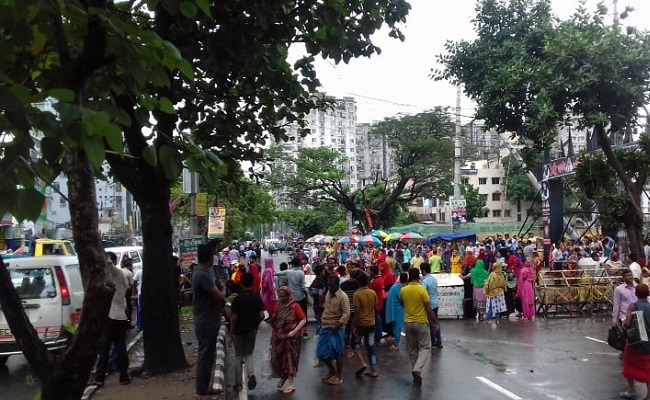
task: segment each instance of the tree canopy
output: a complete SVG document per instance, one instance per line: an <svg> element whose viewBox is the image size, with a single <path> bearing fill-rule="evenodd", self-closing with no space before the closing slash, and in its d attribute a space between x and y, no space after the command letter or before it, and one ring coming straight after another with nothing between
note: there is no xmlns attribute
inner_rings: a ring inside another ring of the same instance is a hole
<svg viewBox="0 0 650 400"><path fill-rule="evenodd" d="M295 203L313 207L325 203L335 204L352 213L353 219L357 221L367 230L371 227L367 220L366 209L372 220L372 228L390 227L405 207L419 197L444 197L451 192L452 172L449 167L453 159L453 142L449 139L453 133L453 125L444 110L438 109L415 115L388 118L371 127L370 135L385 140L391 153L391 159L396 171L395 176L377 177L370 184L353 191L348 184L349 162L344 155L326 148L300 148L295 158L289 154L280 155L268 176L271 185L281 191L281 195Z"/></svg>
<svg viewBox="0 0 650 400"><path fill-rule="evenodd" d="M0 213L10 212L19 219L36 219L45 198L33 187L36 177L49 185L61 170L68 174L70 209L86 297L79 332L72 349L57 361L45 352L25 317L3 263L0 261L0 303L14 335L19 339L43 386L43 399L79 398L88 379L111 298L112 287L108 282L104 253L98 236L94 181L106 159L118 180L132 193L142 212L144 246L143 319L148 328L144 336L145 370L155 374L187 366L180 340L174 288L169 202L171 186L184 165L213 181L231 161L258 160L262 157L257 144L263 144L270 136L283 137L283 122L302 123L302 116L322 102L314 95L319 83L312 65L317 54L338 62L379 52L370 37L386 23L389 35L403 40L400 28L411 6L404 0L351 1L323 0L260 2L238 0L222 1L207 0L122 2L100 0L53 2L8 0L0 3L3 46L0 58L0 127L4 135L0 147L1 196ZM289 45L304 43L307 55L292 65L287 59Z"/></svg>
<svg viewBox="0 0 650 400"><path fill-rule="evenodd" d="M608 12L601 4L593 14L581 7L568 20L561 20L552 15L549 1L535 0L480 0L474 25L477 37L474 41L449 42L446 46L446 53L438 57L444 68L435 74L435 79L447 79L456 84L462 84L467 95L478 103L477 118L484 120L487 127L512 134L523 144L538 151L550 149L560 126L575 122L579 129L591 129L606 158L627 193L625 223L632 252L641 253L643 220L640 197L648 176L648 168L627 171L619 155L612 148L612 137L636 122L638 110L647 102L650 91L650 34L633 30L624 33L618 25L608 25L604 19Z"/></svg>

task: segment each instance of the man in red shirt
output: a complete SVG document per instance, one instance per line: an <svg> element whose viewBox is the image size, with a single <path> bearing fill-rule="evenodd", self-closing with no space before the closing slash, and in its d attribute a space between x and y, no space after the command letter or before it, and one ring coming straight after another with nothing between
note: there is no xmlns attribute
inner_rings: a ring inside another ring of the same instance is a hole
<svg viewBox="0 0 650 400"><path fill-rule="evenodd" d="M371 282L367 287L372 290L376 293L378 300L379 306L378 311L375 315L375 343L379 344L382 338L383 327L381 314L383 314L384 284L383 278L379 275L379 269L377 265L371 265L368 270L368 275Z"/></svg>

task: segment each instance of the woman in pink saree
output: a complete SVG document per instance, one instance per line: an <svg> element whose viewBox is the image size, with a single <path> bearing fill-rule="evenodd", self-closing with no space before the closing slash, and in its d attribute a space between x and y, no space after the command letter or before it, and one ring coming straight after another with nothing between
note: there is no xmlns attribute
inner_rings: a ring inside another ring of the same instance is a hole
<svg viewBox="0 0 650 400"><path fill-rule="evenodd" d="M518 278L518 282L517 295L521 300L523 316L526 320L532 320L535 314L535 295L534 290L535 272L531 266L531 260L526 260L523 265Z"/></svg>
<svg viewBox="0 0 650 400"><path fill-rule="evenodd" d="M265 268L262 275L262 279L261 286L262 286L261 295L263 302L264 306L270 317L273 315L274 301L276 295L274 285L274 263L272 259L265 259Z"/></svg>

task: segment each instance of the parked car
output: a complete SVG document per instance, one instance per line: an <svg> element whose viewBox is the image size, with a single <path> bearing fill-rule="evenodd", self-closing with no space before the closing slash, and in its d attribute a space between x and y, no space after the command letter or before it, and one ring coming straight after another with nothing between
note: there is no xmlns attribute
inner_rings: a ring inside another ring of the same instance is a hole
<svg viewBox="0 0 650 400"><path fill-rule="evenodd" d="M111 247L105 248L105 252L112 252L116 254L117 258L117 266L121 266L122 259L126 256L130 257L133 263L133 273L135 273L142 268L143 263L142 252L143 246L121 246L119 247Z"/></svg>
<svg viewBox="0 0 650 400"><path fill-rule="evenodd" d="M78 260L76 256L44 256L10 259L5 264L9 272L11 280L21 299L27 316L41 339L49 350L63 350L69 345L72 335L67 328L78 325L81 314L84 293ZM0 311L0 365L4 365L9 356L23 353L21 348L12 334L4 315Z"/></svg>

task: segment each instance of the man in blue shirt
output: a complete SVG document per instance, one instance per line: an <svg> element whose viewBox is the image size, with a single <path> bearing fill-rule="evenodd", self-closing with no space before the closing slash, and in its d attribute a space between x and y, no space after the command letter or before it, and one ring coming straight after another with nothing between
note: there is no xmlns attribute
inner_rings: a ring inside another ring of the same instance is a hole
<svg viewBox="0 0 650 400"><path fill-rule="evenodd" d="M429 295L430 306L434 313L437 321L429 321L431 341L432 346L440 349L443 348L440 331L440 329L434 329L436 322L437 324L439 303L438 292L438 283L436 278L431 273L431 265L428 263L423 263L420 267L423 277L420 284L426 289Z"/></svg>

